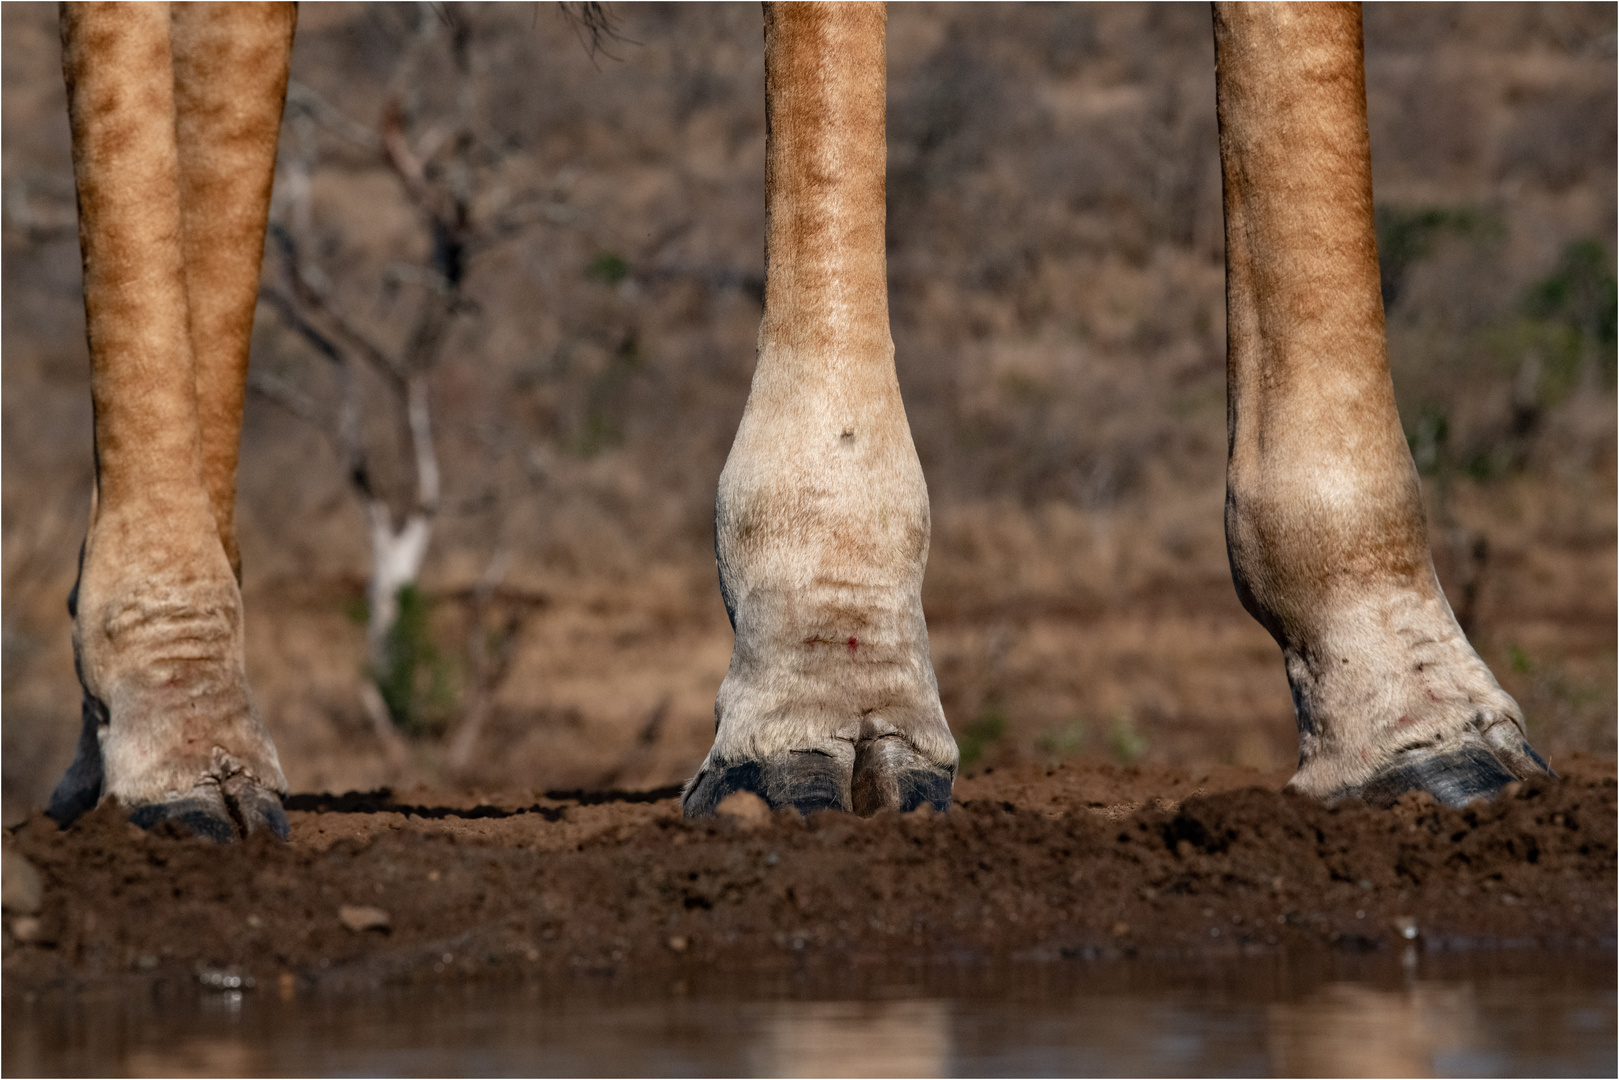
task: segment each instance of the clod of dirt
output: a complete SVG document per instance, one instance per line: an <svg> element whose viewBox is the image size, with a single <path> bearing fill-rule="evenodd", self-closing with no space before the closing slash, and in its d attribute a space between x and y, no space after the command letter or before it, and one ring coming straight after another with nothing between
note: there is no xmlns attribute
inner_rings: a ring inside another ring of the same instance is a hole
<svg viewBox="0 0 1619 1080"><path fill-rule="evenodd" d="M0 905L6 912L19 916L29 916L37 914L41 908L44 886L43 880L37 869L23 856L15 852L6 851L0 864Z"/></svg>
<svg viewBox="0 0 1619 1080"><path fill-rule="evenodd" d="M390 926L390 917L387 911L374 906L365 906L343 905L338 910L339 921L348 929L357 933L373 930L386 931Z"/></svg>
<svg viewBox="0 0 1619 1080"><path fill-rule="evenodd" d="M771 819L771 811L767 802L755 793L743 791L738 791L721 800L716 809L716 814L733 817L750 826L756 826L768 823Z"/></svg>

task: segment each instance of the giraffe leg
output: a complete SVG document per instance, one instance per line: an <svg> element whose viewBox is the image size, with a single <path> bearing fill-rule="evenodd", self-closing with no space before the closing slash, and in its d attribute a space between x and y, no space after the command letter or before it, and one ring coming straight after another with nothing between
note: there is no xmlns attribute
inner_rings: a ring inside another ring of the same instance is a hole
<svg viewBox="0 0 1619 1080"><path fill-rule="evenodd" d="M228 34L208 9L181 13L172 24L167 5L65 5L63 41L79 204L96 441L96 495L73 598L75 656L87 703L79 756L52 800L52 813L66 821L86 806L91 783L129 809L138 825L173 819L217 840L264 828L284 838L288 829L276 793L286 788L276 753L252 703L244 667L242 606L229 537L230 485L216 483L224 454L233 474L241 372L253 292L227 331L216 291L242 300L244 278L256 279L264 225L261 205L256 232L238 207L182 207L183 195L217 199L251 181L210 182L210 175L250 167L240 144L258 142L259 187L268 190L275 132L243 135L256 123L188 84L198 65L175 64L175 47L217 50L216 69L249 83L262 74L226 64L246 61L237 43L271 31L287 39L291 23L253 12ZM233 274L214 264L193 278L205 295L191 308L185 254L210 244L232 245L238 266ZM211 135L224 139L220 162L182 162L181 140L191 149ZM220 423L221 403L234 376L235 413ZM203 423L204 395L215 422ZM176 99L193 115L177 118Z"/></svg>
<svg viewBox="0 0 1619 1080"><path fill-rule="evenodd" d="M295 3L198 3L173 4L171 22L186 287L196 379L203 478L221 542L239 580L241 566L234 527L235 485L250 344L296 15Z"/></svg>
<svg viewBox="0 0 1619 1080"><path fill-rule="evenodd" d="M940 707L919 595L930 530L927 493L899 394L888 323L884 237L885 14L879 5L794 4L766 7L767 137L767 287L757 369L740 428L721 478L716 510L716 549L722 592L737 637L730 668L716 699L716 743L682 799L687 816L706 815L733 791L754 791L774 806L857 811L948 805L958 755Z"/></svg>
<svg viewBox="0 0 1619 1080"><path fill-rule="evenodd" d="M1217 85L1227 236L1229 457L1225 529L1234 579L1244 605L1281 644L1300 727L1300 766L1290 786L1325 799L1355 796L1382 803L1417 788L1457 805L1548 769L1526 742L1522 713L1465 639L1440 589L1431 563L1416 471L1399 422L1388 368L1375 242L1359 6L1218 4L1216 8Z"/></svg>

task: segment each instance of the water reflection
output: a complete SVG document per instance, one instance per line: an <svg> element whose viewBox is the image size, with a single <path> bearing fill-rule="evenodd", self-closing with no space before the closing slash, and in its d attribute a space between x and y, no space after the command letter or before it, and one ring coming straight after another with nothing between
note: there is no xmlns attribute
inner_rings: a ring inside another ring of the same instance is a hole
<svg viewBox="0 0 1619 1080"><path fill-rule="evenodd" d="M257 1056L243 1040L219 1038L197 1038L182 1041L171 1047L135 1047L129 1052L124 1064L127 1075L137 1077L165 1077L196 1078L255 1075L261 1071Z"/></svg>
<svg viewBox="0 0 1619 1080"><path fill-rule="evenodd" d="M1613 954L1570 956L1521 955L1424 960L1420 972L1393 959L1039 966L960 970L852 983L849 973L779 979L752 986L700 973L670 988L607 980L549 987L532 985L282 998L274 992L27 1000L9 992L4 998L0 1070L9 1075L193 1076L319 1074L470 1075L1190 1075L1194 1074L1371 1075L1613 1074L1616 1068Z"/></svg>
<svg viewBox="0 0 1619 1080"><path fill-rule="evenodd" d="M1490 1042L1480 1029L1479 1004L1471 986L1422 985L1391 991L1343 983L1326 986L1303 1002L1272 1004L1268 1010L1268 1042L1273 1075L1370 1077L1393 1076L1424 1077L1456 1072L1442 1065L1463 1055L1475 1055ZM1495 1070L1481 1068L1462 1071L1484 1075Z"/></svg>
<svg viewBox="0 0 1619 1080"><path fill-rule="evenodd" d="M794 1077L895 1077L947 1075L950 1052L951 1004L936 1000L862 1002L773 1002L765 1011L754 1048L749 1056L751 1073L763 1076Z"/></svg>
<svg viewBox="0 0 1619 1080"><path fill-rule="evenodd" d="M1597 1067L1610 1074L1614 1071L1612 1048L1605 1062L1580 1055L1588 1035L1614 1032L1614 995L1597 993L1585 1001L1566 993L1538 994L1531 983L1519 982L1514 987L1417 982L1393 991L1344 982L1327 984L1299 1002L1279 1002L1268 1007L1267 1027L1270 1073L1284 1076L1409 1077L1519 1075L1527 1063L1543 1075L1575 1075Z"/></svg>

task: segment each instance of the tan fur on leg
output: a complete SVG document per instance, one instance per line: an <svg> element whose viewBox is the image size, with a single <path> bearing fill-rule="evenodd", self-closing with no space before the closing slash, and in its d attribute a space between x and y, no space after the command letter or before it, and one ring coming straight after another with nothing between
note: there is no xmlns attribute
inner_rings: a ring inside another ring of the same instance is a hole
<svg viewBox="0 0 1619 1080"><path fill-rule="evenodd" d="M104 718L99 737L104 793L130 806L212 798L211 791L237 791L245 780L272 792L286 788L274 748L253 707L243 664L241 595L226 544L231 509L210 499L209 462L222 474L220 445L228 441L232 481L244 362L254 292L243 283L257 280L266 204L184 210L182 188L215 200L234 187L267 191L274 145L257 119L253 162L226 155L181 166L169 11L165 5L69 4L62 9L63 47L74 147L97 450L97 497L76 592L75 649L82 682ZM185 263L188 228L194 247L225 243L197 276L207 358L205 378L195 357ZM203 108L179 128L218 134L231 125L205 103L222 95L186 85L179 94L188 109ZM203 10L181 15L179 39L192 49L223 49L199 27L222 13ZM283 83L289 23L241 8L243 39L262 23L280 36ZM209 384L211 456L205 456L198 379ZM221 186L207 176L251 165L260 175ZM263 817L248 800L244 828ZM220 343L236 336L241 348Z"/></svg>
<svg viewBox="0 0 1619 1080"><path fill-rule="evenodd" d="M1413 754L1425 758L1500 744L1504 775L1540 771L1523 739L1521 713L1463 637L1433 573L1415 467L1398 418L1387 361L1374 227L1359 7L1345 4L1222 4L1216 6L1217 86L1227 234L1229 446L1226 526L1233 575L1243 603L1283 648L1300 724L1300 767L1292 786L1322 797L1352 793Z"/></svg>

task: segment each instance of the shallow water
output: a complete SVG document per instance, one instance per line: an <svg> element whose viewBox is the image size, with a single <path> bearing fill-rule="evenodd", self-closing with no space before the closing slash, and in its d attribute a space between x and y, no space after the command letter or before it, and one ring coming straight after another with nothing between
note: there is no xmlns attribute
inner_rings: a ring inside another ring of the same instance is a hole
<svg viewBox="0 0 1619 1080"><path fill-rule="evenodd" d="M295 991L291 986L162 994L4 997L4 1075L862 1075L1614 1075L1616 1067L1615 955L1523 952L1433 955L1411 950L1403 956L1275 958L1169 964L1143 961L959 968L906 974L846 972L754 981L694 971L680 981L646 986L626 977L581 979L564 985L448 986L349 994Z"/></svg>

